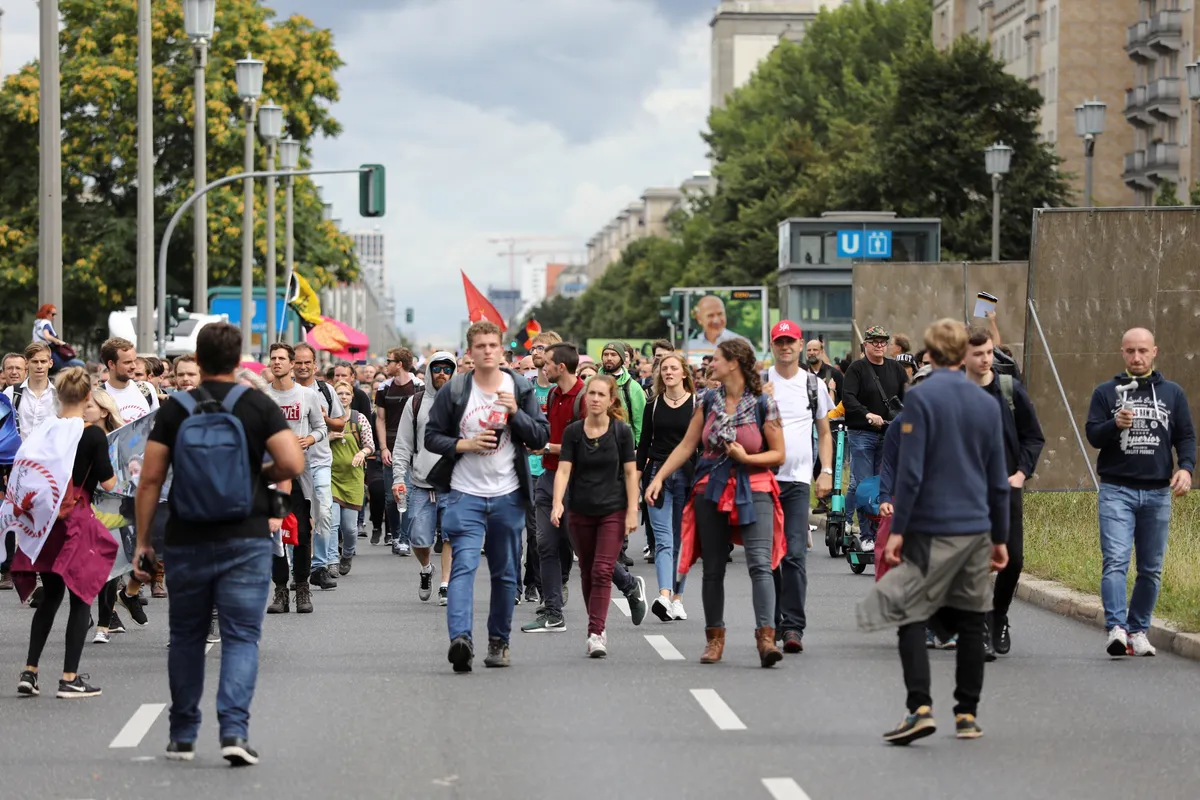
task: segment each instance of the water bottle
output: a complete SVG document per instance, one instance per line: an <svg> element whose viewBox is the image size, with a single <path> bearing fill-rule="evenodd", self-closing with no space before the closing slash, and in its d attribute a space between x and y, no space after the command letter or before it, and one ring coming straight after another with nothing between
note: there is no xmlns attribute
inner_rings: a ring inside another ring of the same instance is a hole
<svg viewBox="0 0 1200 800"><path fill-rule="evenodd" d="M408 488L406 485L406 491L400 493L399 499L396 505L399 512L402 514L406 512L408 507Z"/></svg>

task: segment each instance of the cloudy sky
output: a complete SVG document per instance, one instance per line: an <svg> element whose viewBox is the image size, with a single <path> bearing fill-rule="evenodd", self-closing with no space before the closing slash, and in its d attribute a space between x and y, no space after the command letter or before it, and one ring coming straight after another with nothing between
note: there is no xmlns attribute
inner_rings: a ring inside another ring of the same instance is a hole
<svg viewBox="0 0 1200 800"><path fill-rule="evenodd" d="M576 250L647 186L674 186L707 164L700 134L708 109L712 0L272 0L280 16L301 12L331 30L346 66L339 73L343 98L333 112L345 127L341 138L316 143L317 166L332 167L379 161L388 169L388 210L384 220L359 219L354 179L326 179L324 195L349 231L380 224L387 237L388 279L401 309L410 305L416 312L415 334L419 342L455 342L465 310L459 269L465 270L478 286L507 284L507 262L487 239L515 236L563 236L571 239L550 246ZM3 69L6 74L37 54L36 4L30 0L0 0L4 10ZM545 250L546 242L521 246Z"/></svg>

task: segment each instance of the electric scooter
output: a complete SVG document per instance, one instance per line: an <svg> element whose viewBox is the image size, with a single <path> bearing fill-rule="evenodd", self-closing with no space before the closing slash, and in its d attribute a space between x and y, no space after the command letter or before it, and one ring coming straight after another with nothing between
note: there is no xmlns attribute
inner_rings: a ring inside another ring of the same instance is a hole
<svg viewBox="0 0 1200 800"><path fill-rule="evenodd" d="M832 421L834 444L834 457L832 491L829 500L830 509L827 516L825 540L830 556L836 559L842 555L846 545L847 516L845 506L845 489L843 477L847 425L842 421Z"/></svg>
<svg viewBox="0 0 1200 800"><path fill-rule="evenodd" d="M856 504L860 522L865 517L878 526L881 520L878 503L879 487L879 476L873 476L859 483L856 489ZM862 574L867 566L875 563L875 550L863 551L860 537L857 533L847 536L847 543L845 548L846 558L853 574Z"/></svg>

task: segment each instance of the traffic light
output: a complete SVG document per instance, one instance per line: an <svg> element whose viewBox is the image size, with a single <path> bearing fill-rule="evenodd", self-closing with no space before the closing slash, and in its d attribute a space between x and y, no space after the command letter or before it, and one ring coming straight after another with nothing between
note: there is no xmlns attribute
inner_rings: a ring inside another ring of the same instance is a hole
<svg viewBox="0 0 1200 800"><path fill-rule="evenodd" d="M373 218L384 216L386 207L386 188L385 169L383 165L373 164L362 165L362 170L359 174L360 216Z"/></svg>
<svg viewBox="0 0 1200 800"><path fill-rule="evenodd" d="M684 319L685 309L684 307L685 299L684 295L676 294L660 296L660 302L664 306L660 310L660 317L668 321L677 325L681 325Z"/></svg>
<svg viewBox="0 0 1200 800"><path fill-rule="evenodd" d="M173 295L167 295L166 300L167 305L166 309L167 317L169 323L168 327L172 329L177 326L188 317L188 308L190 304L189 300Z"/></svg>
<svg viewBox="0 0 1200 800"><path fill-rule="evenodd" d="M405 319L407 324L412 324L414 320L414 308L408 307L405 311Z"/></svg>

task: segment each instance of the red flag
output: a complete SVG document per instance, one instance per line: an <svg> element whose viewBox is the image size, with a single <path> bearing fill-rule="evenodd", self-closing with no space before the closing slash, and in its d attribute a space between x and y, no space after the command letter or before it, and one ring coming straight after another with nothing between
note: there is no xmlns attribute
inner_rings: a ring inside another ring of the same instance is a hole
<svg viewBox="0 0 1200 800"><path fill-rule="evenodd" d="M498 325L502 331L507 330L505 322L500 314L491 303L474 285L466 275L462 272L466 302L471 323L486 319Z"/></svg>

